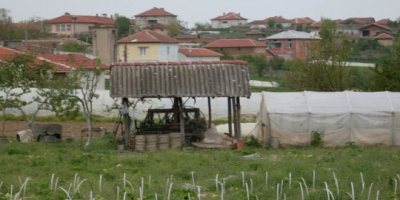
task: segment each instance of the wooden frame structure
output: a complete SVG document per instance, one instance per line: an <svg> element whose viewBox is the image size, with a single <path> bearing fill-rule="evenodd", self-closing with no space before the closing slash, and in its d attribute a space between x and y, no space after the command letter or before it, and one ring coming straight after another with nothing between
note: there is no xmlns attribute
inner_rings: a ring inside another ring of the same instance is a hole
<svg viewBox="0 0 400 200"><path fill-rule="evenodd" d="M213 62L157 62L135 63L115 63L111 65L110 88L110 96L114 98L122 98L124 106L128 107L128 98L174 98L174 108L181 113L179 117L184 117L182 115L184 104L182 100L183 97L204 97L208 98L209 125L211 125L211 98L222 97L227 97L228 101L228 110L229 132L231 136L234 129L234 135L237 139L241 139L241 129L240 124L241 114L240 97L249 98L251 94L249 72L246 61L215 61ZM129 133L129 116L126 111L125 118L125 145L128 145ZM182 136L184 142L184 126L182 118L180 122Z"/></svg>

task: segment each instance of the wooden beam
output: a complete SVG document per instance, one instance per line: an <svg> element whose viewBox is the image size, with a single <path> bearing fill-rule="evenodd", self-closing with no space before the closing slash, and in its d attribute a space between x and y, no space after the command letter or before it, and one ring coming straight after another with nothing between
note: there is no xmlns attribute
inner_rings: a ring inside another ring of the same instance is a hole
<svg viewBox="0 0 400 200"><path fill-rule="evenodd" d="M211 106L211 98L210 97L206 98L208 99L208 111L209 117L208 128L211 128L212 121Z"/></svg>
<svg viewBox="0 0 400 200"><path fill-rule="evenodd" d="M227 98L228 102L228 122L229 136L232 137L232 106L231 97L229 97Z"/></svg>
<svg viewBox="0 0 400 200"><path fill-rule="evenodd" d="M233 108L233 120L234 134L235 138L237 135L237 117L235 116L237 116L236 112L237 114L236 100L233 96L231 99Z"/></svg>
<svg viewBox="0 0 400 200"><path fill-rule="evenodd" d="M125 113L123 113L124 123L124 136L125 144L124 144L126 149L128 149L129 145L130 123L129 111L128 98L123 98L122 101L123 107L127 108Z"/></svg>
<svg viewBox="0 0 400 200"><path fill-rule="evenodd" d="M180 132L182 135L182 146L186 145L185 144L185 135L184 120L183 116L184 112L183 104L182 102L182 98L180 97L181 98L177 98L178 104L176 105L178 105L180 120Z"/></svg>
<svg viewBox="0 0 400 200"><path fill-rule="evenodd" d="M237 129L238 129L236 138L239 140L241 140L242 139L241 134L241 112L240 97L236 97L237 101L236 99L237 113L236 111L237 117Z"/></svg>

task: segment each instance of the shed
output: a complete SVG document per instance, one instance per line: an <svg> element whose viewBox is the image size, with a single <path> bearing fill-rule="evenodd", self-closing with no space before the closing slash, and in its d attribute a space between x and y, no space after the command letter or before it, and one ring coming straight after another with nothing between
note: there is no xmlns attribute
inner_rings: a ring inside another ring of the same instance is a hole
<svg viewBox="0 0 400 200"><path fill-rule="evenodd" d="M260 111L258 117L258 123L262 125L258 127L257 136L262 144L268 146L274 141L279 140L280 146L309 146L312 139L312 132L323 132L322 138L324 146L343 146L350 143L362 146L363 145L384 144L394 146L400 145L400 92L352 92L348 91L338 92L313 92L305 91L303 92L286 92L280 93L266 92L262 92Z"/></svg>
<svg viewBox="0 0 400 200"><path fill-rule="evenodd" d="M231 124L233 118L234 131L236 138L241 139L240 126L240 97L249 98L251 94L249 74L247 63L243 61L220 61L206 62L165 62L115 63L111 66L110 87L110 96L114 98L123 98L126 106L128 98L137 98L141 99L148 98L173 98L178 109L185 107L182 98L208 97L209 111L211 110L211 98L222 97L226 97L228 108L229 134L233 134ZM181 123L181 129L182 137L184 137L184 129ZM125 124L125 130L129 131L129 123ZM211 124L211 112L209 112L209 124ZM125 136L127 145L127 137L129 137L129 132ZM128 118L127 113L124 117Z"/></svg>

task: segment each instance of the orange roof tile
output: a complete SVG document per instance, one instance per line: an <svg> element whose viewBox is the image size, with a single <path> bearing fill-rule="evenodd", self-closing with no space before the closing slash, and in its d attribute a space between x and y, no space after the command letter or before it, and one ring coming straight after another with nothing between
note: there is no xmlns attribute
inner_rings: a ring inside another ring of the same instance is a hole
<svg viewBox="0 0 400 200"><path fill-rule="evenodd" d="M73 23L73 19L75 16L75 23L87 23L102 24L106 24L113 25L115 21L113 18L106 17L100 16L94 16L76 15L72 15L68 13L67 13L62 16L52 19L47 21L47 23L53 24L62 23Z"/></svg>
<svg viewBox="0 0 400 200"><path fill-rule="evenodd" d="M208 49L204 48L196 48L180 47L178 51L184 54L189 57L220 57L224 55L219 53L218 53Z"/></svg>
<svg viewBox="0 0 400 200"><path fill-rule="evenodd" d="M173 16L177 17L175 16L178 16L166 11L162 8L157 8L155 7L151 9L136 15L134 16L137 17L154 16Z"/></svg>
<svg viewBox="0 0 400 200"><path fill-rule="evenodd" d="M264 43L258 42L254 40L250 39L221 39L204 46L206 48L211 48L230 47L266 47L266 45Z"/></svg>
<svg viewBox="0 0 400 200"><path fill-rule="evenodd" d="M286 19L280 16L274 16L276 17L271 17L267 18L264 20L262 20L266 23L268 23L269 20L273 20L277 23L291 23L291 20Z"/></svg>
<svg viewBox="0 0 400 200"><path fill-rule="evenodd" d="M215 18L211 19L212 20L247 20L247 19L240 16L241 15L236 13L230 12L221 16L219 16Z"/></svg>
<svg viewBox="0 0 400 200"><path fill-rule="evenodd" d="M361 17L352 17L354 18L349 18L345 20L344 19L344 23L348 22L352 22L353 21L359 24L368 24L375 23L375 19L371 17L359 18Z"/></svg>
<svg viewBox="0 0 400 200"><path fill-rule="evenodd" d="M81 67L85 69L92 69L95 65L96 67L96 61L85 56L78 54L42 54L37 57L46 60L47 60L60 65L62 66L66 66L72 68L79 68ZM108 66L103 64L99 64L101 68L106 69L108 68Z"/></svg>
<svg viewBox="0 0 400 200"><path fill-rule="evenodd" d="M295 18L291 20L291 23L294 24L305 24L314 23L315 21L308 17L304 18Z"/></svg>
<svg viewBox="0 0 400 200"><path fill-rule="evenodd" d="M380 33L380 34L374 37L374 39L383 40L390 40L394 39L394 36L391 35L387 33Z"/></svg>
<svg viewBox="0 0 400 200"><path fill-rule="evenodd" d="M388 19L382 19L376 22L377 23L383 25L389 25L387 24L391 21Z"/></svg>
<svg viewBox="0 0 400 200"><path fill-rule="evenodd" d="M364 29L371 26L376 26L380 28L384 29L388 31L392 31L392 29L390 27L376 23L371 23L373 24L369 24L364 26L360 28L361 29L359 30Z"/></svg>
<svg viewBox="0 0 400 200"><path fill-rule="evenodd" d="M149 30L146 30L142 31L121 39L117 42L120 43L177 43L179 42L175 39L165 35L158 33L154 31Z"/></svg>

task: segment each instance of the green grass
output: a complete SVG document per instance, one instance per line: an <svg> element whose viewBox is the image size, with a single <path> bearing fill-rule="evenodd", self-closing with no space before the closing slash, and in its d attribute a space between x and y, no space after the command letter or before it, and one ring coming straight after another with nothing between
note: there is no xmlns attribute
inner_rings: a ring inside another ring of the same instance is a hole
<svg viewBox="0 0 400 200"><path fill-rule="evenodd" d="M58 117L54 115L42 116L38 116L35 118L35 122L86 122L86 121L85 117L81 114L78 114L76 117L72 118L62 117ZM113 122L117 121L117 118L115 117L107 118L103 116L97 115L93 115L92 118L93 122ZM21 115L6 114L6 120L11 121L25 121L24 117ZM3 119L3 116L0 116L0 121L4 120Z"/></svg>
<svg viewBox="0 0 400 200"><path fill-rule="evenodd" d="M85 141L76 141L72 143L61 142L56 144L38 143L19 143L11 139L4 141L0 144L0 158L1 162L0 173L0 199L10 199L11 184L15 194L19 190L21 185L29 176L30 180L27 184L24 199L67 199L66 195L60 188L75 188L78 182L84 181L73 199L89 199L90 190L97 199L117 199L117 188L120 188L119 199L127 192L129 199L139 199L139 189L143 177L144 185L144 199L155 199L155 192L159 199L167 199L167 181L172 182L171 199L175 200L186 199L189 192L192 199L196 199L196 192L185 186L192 184L192 172L194 172L195 184L201 187L202 199L211 200L221 199L221 187L216 192L215 179L218 174L218 182L225 182L225 188L224 199L247 199L247 195L242 178L242 173L250 191L250 199L270 199L276 199L277 185L283 183L282 192L279 199L301 199L300 181L306 196L306 190L302 177L306 183L309 190L309 196L304 199L326 199L325 182L336 199L351 199L347 193L352 193L351 184L354 185L355 199L367 199L369 187L373 183L371 199L376 199L378 190L380 199L397 199L399 194L399 189L394 189L399 180L400 148L383 146L359 147L351 146L339 148L287 148L275 149L247 147L241 150L226 150L174 149L163 151L139 153L135 152L120 153L115 151L117 143L109 143L109 136L94 139L93 145L86 149L82 148ZM339 198L338 197L334 179L334 173L339 183ZM123 175L133 185L133 191L128 183L124 186ZM99 183L100 175L102 179L102 188L100 192ZM315 170L315 187L313 187L313 170ZM364 191L362 189L361 172L364 182ZM268 172L268 185L266 185L266 172ZM53 189L57 178L57 189ZM54 173L53 184L51 185L51 178Z"/></svg>

